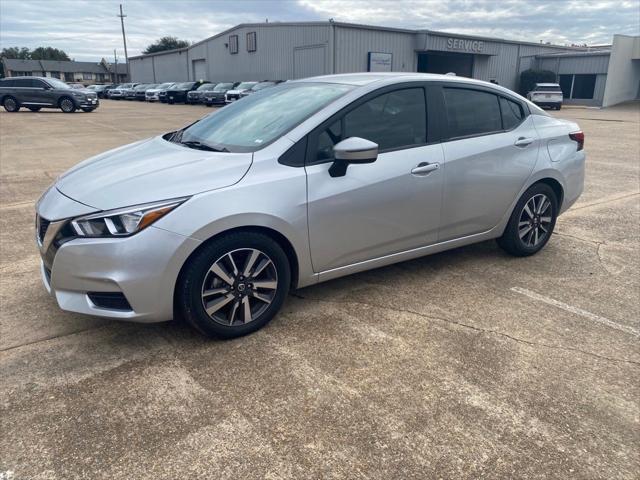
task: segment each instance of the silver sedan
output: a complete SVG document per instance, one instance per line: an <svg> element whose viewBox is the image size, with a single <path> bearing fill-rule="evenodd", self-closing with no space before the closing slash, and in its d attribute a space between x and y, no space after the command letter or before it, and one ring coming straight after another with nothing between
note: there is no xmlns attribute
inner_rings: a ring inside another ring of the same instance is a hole
<svg viewBox="0 0 640 480"><path fill-rule="evenodd" d="M289 290L488 239L495 239L508 253L524 257L538 252L549 240L558 216L571 206L582 193L585 167L584 136L577 124L556 119L510 90L482 81L438 75L366 73L327 76L288 82L256 93L179 130L112 150L80 163L58 179L43 195L37 205L37 241L42 259L42 278L45 286L64 310L139 322L165 321L179 315L207 335L231 337L247 334L265 325L279 310Z"/></svg>

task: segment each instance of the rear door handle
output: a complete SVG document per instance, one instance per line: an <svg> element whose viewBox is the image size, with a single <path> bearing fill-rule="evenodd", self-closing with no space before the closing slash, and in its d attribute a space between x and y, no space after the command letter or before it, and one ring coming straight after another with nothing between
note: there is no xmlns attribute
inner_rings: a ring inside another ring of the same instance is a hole
<svg viewBox="0 0 640 480"><path fill-rule="evenodd" d="M435 170L439 169L439 163L434 163L422 162L410 171L414 175L418 175L422 176L426 175Z"/></svg>
<svg viewBox="0 0 640 480"><path fill-rule="evenodd" d="M533 138L520 137L514 144L515 146L520 147L525 147L529 145L534 142L535 139Z"/></svg>

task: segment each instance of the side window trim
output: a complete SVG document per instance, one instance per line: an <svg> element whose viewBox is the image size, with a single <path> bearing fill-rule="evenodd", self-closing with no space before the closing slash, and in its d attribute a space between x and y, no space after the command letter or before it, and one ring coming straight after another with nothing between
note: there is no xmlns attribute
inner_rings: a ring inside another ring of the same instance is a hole
<svg viewBox="0 0 640 480"><path fill-rule="evenodd" d="M495 95L498 102L501 120L501 124L504 128L504 123L502 111L499 100L500 97L517 104L520 106L523 116L520 122L510 129L504 129L488 132L463 136L451 137L449 135L448 122L441 122L441 142L447 142L498 134L499 133L505 133L513 130L519 127L528 117L531 113L525 104L517 99L509 97L509 96L489 88L484 88L478 85L469 85L449 83L436 83L433 88L439 88L440 92L441 110L442 117L448 119L448 114L444 94L444 88L450 88L468 90L472 90Z"/></svg>
<svg viewBox="0 0 640 480"><path fill-rule="evenodd" d="M431 143L429 133L429 116L428 97L427 90L428 82L409 82L380 88L361 97L349 104L316 127L308 134L307 150L305 161L305 166L318 165L333 162L333 159L314 160L318 145L318 138L320 134L329 127L338 121L341 123L341 132L344 132L344 117L349 113L365 103L378 97L392 92L418 88L422 89L425 102L426 122L426 130L425 135L427 139L427 143L382 150L378 153L384 153L420 147L440 142L438 140Z"/></svg>

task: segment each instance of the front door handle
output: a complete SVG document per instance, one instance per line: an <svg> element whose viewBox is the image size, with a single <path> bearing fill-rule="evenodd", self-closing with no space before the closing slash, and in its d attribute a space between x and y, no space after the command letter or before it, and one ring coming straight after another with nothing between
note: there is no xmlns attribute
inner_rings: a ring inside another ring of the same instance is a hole
<svg viewBox="0 0 640 480"><path fill-rule="evenodd" d="M422 162L410 171L414 175L418 175L422 176L426 175L435 170L439 169L439 163L432 163Z"/></svg>
<svg viewBox="0 0 640 480"><path fill-rule="evenodd" d="M534 142L535 139L533 138L520 137L514 144L515 146L520 147L525 147L529 145Z"/></svg>

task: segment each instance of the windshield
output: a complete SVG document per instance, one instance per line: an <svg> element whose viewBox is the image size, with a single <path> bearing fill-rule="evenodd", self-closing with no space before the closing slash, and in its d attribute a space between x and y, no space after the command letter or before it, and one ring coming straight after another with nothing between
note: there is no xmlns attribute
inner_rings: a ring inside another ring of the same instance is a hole
<svg viewBox="0 0 640 480"><path fill-rule="evenodd" d="M282 135L336 99L355 87L349 85L325 83L305 83L292 83L271 88L259 94L249 96L241 101L230 105L190 126L177 135L182 143L197 143L220 150L234 152L253 152L274 141Z"/></svg>
<svg viewBox="0 0 640 480"><path fill-rule="evenodd" d="M257 84L253 87L250 89L253 91L257 91L265 88L270 87L275 85L275 82L263 82Z"/></svg>
<svg viewBox="0 0 640 480"><path fill-rule="evenodd" d="M232 83L219 83L221 84L217 84L213 90L213 91L218 92L219 92L231 89L233 85Z"/></svg>
<svg viewBox="0 0 640 480"><path fill-rule="evenodd" d="M547 85L543 86L539 85L534 89L537 91L551 91L556 92L561 90L560 86L558 85Z"/></svg>
<svg viewBox="0 0 640 480"><path fill-rule="evenodd" d="M164 83L157 86L158 89L162 89L171 87L174 84L169 82L170 83Z"/></svg>
<svg viewBox="0 0 640 480"><path fill-rule="evenodd" d="M182 83L179 83L174 85L175 88L180 89L191 89L194 84L194 82L186 82Z"/></svg>
<svg viewBox="0 0 640 480"><path fill-rule="evenodd" d="M147 88L151 88L154 86L150 85L139 85L135 87L136 92L137 91L146 90Z"/></svg>
<svg viewBox="0 0 640 480"><path fill-rule="evenodd" d="M241 82L236 88L237 90L241 90L248 89L254 86L258 82Z"/></svg>
<svg viewBox="0 0 640 480"><path fill-rule="evenodd" d="M213 90L215 86L215 84L202 84L197 90L203 91L208 90Z"/></svg>
<svg viewBox="0 0 640 480"><path fill-rule="evenodd" d="M53 88L58 89L72 89L69 85L62 81L58 79L52 78L47 78L46 80Z"/></svg>

